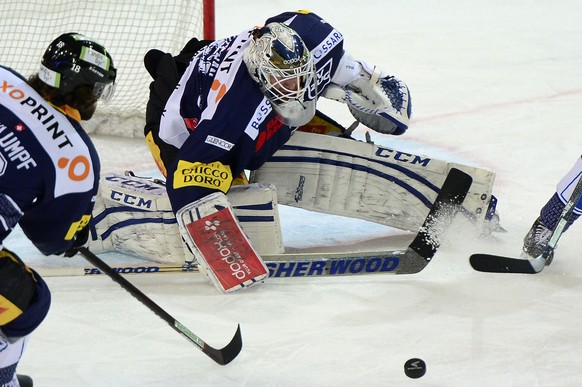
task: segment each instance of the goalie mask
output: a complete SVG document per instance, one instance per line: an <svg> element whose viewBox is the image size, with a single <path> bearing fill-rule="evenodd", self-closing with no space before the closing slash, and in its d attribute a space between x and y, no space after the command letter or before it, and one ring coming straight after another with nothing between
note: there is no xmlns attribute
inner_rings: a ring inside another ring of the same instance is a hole
<svg viewBox="0 0 582 387"><path fill-rule="evenodd" d="M315 92L313 99L307 100L306 90L311 86L315 87L315 70L312 56L299 35L283 23L270 23L264 27L256 30L252 33L254 38L244 54L244 61L252 78L259 83L261 89L272 104L274 109L279 115L283 123L289 126L301 126L309 122L314 115L316 107Z"/></svg>
<svg viewBox="0 0 582 387"><path fill-rule="evenodd" d="M39 77L44 83L58 90L62 96L70 93L80 86L87 86L91 88L95 100L102 100L107 103L112 99L117 71L113 64L112 57L103 46L89 38L77 33L67 33L58 37L49 45L42 58Z"/></svg>

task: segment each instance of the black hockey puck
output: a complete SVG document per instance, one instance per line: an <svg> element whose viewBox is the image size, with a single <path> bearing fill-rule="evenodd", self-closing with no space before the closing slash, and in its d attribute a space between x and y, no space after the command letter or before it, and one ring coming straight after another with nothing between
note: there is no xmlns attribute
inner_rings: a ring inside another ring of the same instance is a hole
<svg viewBox="0 0 582 387"><path fill-rule="evenodd" d="M422 377L426 372L426 366L425 362L421 359L417 358L412 358L405 362L404 367L404 371L407 376L414 379Z"/></svg>

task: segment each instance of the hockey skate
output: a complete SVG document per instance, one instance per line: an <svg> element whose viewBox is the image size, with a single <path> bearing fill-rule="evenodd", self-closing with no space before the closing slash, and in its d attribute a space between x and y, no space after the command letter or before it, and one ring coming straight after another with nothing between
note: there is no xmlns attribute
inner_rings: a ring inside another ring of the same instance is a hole
<svg viewBox="0 0 582 387"><path fill-rule="evenodd" d="M552 230L547 227L542 221L540 217L538 217L533 224L524 238L523 251L522 256L527 259L535 258L543 254L546 249L550 238L552 234ZM553 260L554 250L552 249L547 256L545 265L549 266Z"/></svg>

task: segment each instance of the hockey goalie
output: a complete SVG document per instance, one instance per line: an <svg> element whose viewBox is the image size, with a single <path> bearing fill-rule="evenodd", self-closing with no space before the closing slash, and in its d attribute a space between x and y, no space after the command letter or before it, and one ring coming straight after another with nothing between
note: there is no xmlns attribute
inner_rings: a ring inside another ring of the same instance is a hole
<svg viewBox="0 0 582 387"><path fill-rule="evenodd" d="M449 169L458 165L381 147L347 138L348 133L316 109L317 98L323 97L344 103L357 121L382 134L401 135L408 129L411 112L411 101L407 85L394 76L361 60L354 59L344 50L342 34L326 21L309 11L285 12L268 19L263 26L246 30L238 35L211 42L192 39L177 56L152 49L144 58L145 66L152 77L144 137L165 180L165 187L133 176L105 175L92 227L92 249L117 250L156 260L195 260L212 283L224 293L260 284L269 274L261 256L284 253L277 209L278 202L312 210L364 219L416 232L428 212ZM474 177L474 186L464 208L479 221L484 218L491 200L493 173L476 168L460 166ZM245 171L252 171L250 185L246 179Z"/></svg>

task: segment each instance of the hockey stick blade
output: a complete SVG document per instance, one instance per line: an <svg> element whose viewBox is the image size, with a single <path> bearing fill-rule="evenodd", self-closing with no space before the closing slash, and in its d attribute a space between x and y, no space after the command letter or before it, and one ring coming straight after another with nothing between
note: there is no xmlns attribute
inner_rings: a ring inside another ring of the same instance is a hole
<svg viewBox="0 0 582 387"><path fill-rule="evenodd" d="M546 260L542 255L530 260L487 254L478 253L470 256L470 263L473 268L474 269L481 272L498 273L508 273L535 274L541 272L545 265Z"/></svg>
<svg viewBox="0 0 582 387"><path fill-rule="evenodd" d="M582 178L580 178L577 183L569 199L561 213L560 218L552 233L545 251L537 257L532 259L521 259L503 256L484 254L474 254L470 256L470 264L475 270L483 272L498 273L536 274L542 271L549 262L547 260L552 254L561 236L565 229L569 219L582 195Z"/></svg>
<svg viewBox="0 0 582 387"><path fill-rule="evenodd" d="M239 324L234 336L226 346L220 349L217 349L210 346L203 340L178 321L136 287L89 250L85 247L80 247L79 251L85 258L89 262L99 269L103 273L110 277L114 281L157 315L165 321L176 331L193 343L207 355L217 363L221 365L225 365L231 362L240 352L242 348L242 338Z"/></svg>

